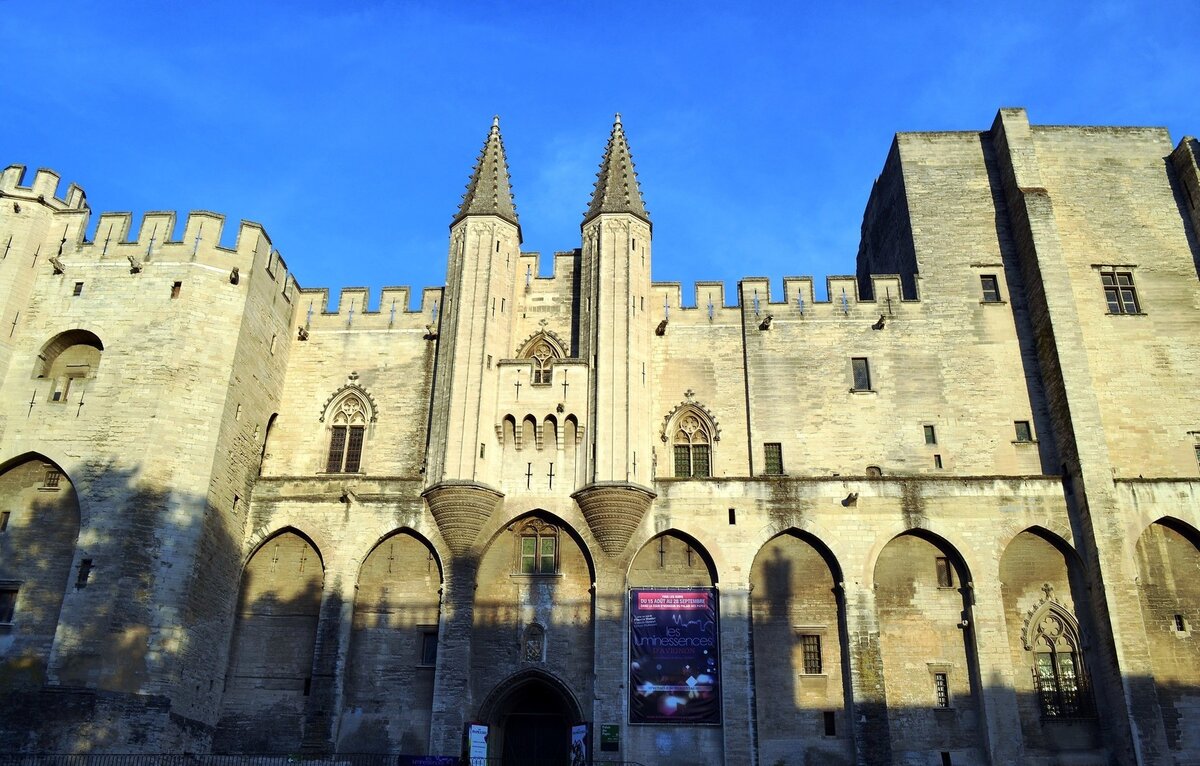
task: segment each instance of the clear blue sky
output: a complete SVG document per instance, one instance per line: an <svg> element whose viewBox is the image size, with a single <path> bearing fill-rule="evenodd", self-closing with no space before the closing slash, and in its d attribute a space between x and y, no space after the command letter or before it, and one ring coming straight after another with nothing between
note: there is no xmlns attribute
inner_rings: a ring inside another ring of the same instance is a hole
<svg viewBox="0 0 1200 766"><path fill-rule="evenodd" d="M267 3L78 4L0 0L0 45L5 53L0 165L49 166L86 189L93 210L208 209L263 223L303 287L432 285L444 283L448 226L494 113L500 115L527 250L549 253L579 246L579 227L614 113L621 111L655 228L653 277L658 281L736 280L742 277L852 273L866 197L897 130L986 130L999 106L1026 106L1034 123L1161 125L1178 138L1200 132L1200 46L1195 3L975 3L857 6L847 3L801 3L611 2Z"/></svg>

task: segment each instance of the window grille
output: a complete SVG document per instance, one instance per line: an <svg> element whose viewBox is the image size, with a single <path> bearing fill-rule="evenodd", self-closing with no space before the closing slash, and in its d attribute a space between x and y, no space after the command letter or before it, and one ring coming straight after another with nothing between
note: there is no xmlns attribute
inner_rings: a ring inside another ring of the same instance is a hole
<svg viewBox="0 0 1200 766"><path fill-rule="evenodd" d="M809 675L822 674L821 638L819 635L811 634L801 635L801 644L803 660L804 673Z"/></svg>

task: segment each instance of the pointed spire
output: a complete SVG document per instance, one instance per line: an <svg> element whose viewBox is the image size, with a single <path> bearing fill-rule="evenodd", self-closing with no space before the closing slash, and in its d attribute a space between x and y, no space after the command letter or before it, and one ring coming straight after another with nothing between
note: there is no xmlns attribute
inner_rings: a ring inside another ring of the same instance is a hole
<svg viewBox="0 0 1200 766"><path fill-rule="evenodd" d="M650 219L641 194L636 172L619 113L617 113L607 146L601 164L590 205L584 216L584 223L602 213L630 213L649 223Z"/></svg>
<svg viewBox="0 0 1200 766"><path fill-rule="evenodd" d="M499 117L495 116L487 138L476 163L460 208L451 225L470 215L495 215L519 227L519 222L512 195L508 166L499 128Z"/></svg>

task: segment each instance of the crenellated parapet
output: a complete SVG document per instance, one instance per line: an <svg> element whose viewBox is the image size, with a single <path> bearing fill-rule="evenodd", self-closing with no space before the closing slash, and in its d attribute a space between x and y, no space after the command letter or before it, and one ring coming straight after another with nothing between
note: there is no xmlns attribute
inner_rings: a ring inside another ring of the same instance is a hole
<svg viewBox="0 0 1200 766"><path fill-rule="evenodd" d="M442 309L443 287L427 287L422 290L419 308L410 308L411 288L407 286L383 287L377 304L372 303L370 289L365 287L350 287L340 290L337 302L332 309L328 309L330 291L326 288L302 288L297 293L298 321L304 332L337 331L419 330L431 338L436 338Z"/></svg>
<svg viewBox="0 0 1200 766"><path fill-rule="evenodd" d="M826 278L826 299L817 299L813 278L808 276L784 276L782 293L772 294L770 278L764 277L746 277L739 281L731 303L726 303L725 285L721 282L699 281L694 284L692 305L684 305L682 284L677 282L656 282L652 283L653 305L646 308L659 320L678 321L689 324L739 322L745 318L802 319L827 319L865 317L880 314L893 315L900 311L902 304L919 304L921 299L911 300L902 298L900 277L896 275L870 275L870 281L874 288L874 298L861 295L858 278L851 275L834 275Z"/></svg>
<svg viewBox="0 0 1200 766"><path fill-rule="evenodd" d="M0 197L8 197L18 200L38 201L49 206L55 210L87 210L85 190L71 182L62 196L57 195L61 177L52 170L44 168L37 169L30 184L24 185L26 170L24 165L15 164L7 167L0 175Z"/></svg>

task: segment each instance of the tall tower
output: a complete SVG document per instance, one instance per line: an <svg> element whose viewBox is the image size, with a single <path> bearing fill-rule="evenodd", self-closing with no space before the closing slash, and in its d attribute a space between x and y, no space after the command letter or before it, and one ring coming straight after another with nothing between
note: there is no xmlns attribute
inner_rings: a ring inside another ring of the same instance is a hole
<svg viewBox="0 0 1200 766"><path fill-rule="evenodd" d="M440 319L434 400L426 473L426 498L450 548L460 555L466 551L502 495L492 488L498 484L501 459L494 449L489 455L487 432L494 430L498 371L486 361L511 355L517 269L521 232L511 190L509 173L497 116L492 125L474 169L461 206L451 225L447 283Z"/></svg>
<svg viewBox="0 0 1200 766"><path fill-rule="evenodd" d="M575 496L597 537L610 556L622 550L654 496L650 490L652 461L650 340L653 314L645 311L650 297L651 224L641 193L628 144L618 113L605 151L593 195L582 224L580 353L591 365L589 420L592 425L585 475L587 485Z"/></svg>

